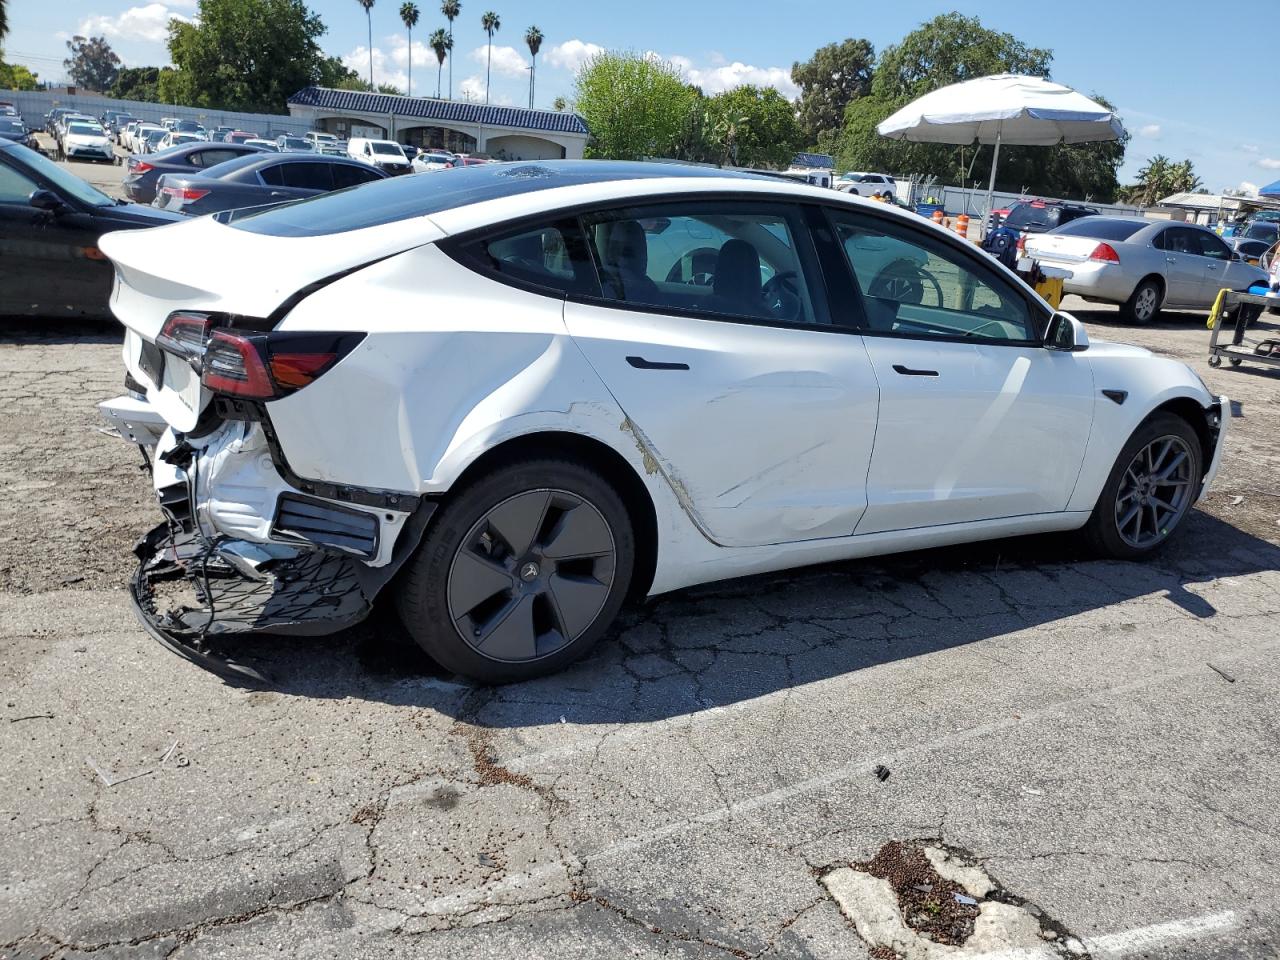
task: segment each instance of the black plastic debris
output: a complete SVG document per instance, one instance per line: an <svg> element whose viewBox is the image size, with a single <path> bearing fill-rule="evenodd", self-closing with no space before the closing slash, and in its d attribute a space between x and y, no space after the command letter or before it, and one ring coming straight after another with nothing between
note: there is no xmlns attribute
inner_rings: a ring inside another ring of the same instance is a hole
<svg viewBox="0 0 1280 960"><path fill-rule="evenodd" d="M885 765L877 765L873 772L880 782L886 781L890 775L890 771Z"/></svg>

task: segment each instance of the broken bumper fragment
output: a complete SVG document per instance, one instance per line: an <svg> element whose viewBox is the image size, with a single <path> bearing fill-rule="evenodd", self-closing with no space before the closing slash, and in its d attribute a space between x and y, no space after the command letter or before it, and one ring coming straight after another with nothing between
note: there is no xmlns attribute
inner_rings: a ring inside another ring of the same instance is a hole
<svg viewBox="0 0 1280 960"><path fill-rule="evenodd" d="M339 631L367 617L375 597L417 544L434 504L406 496L400 506L339 502L304 491L286 480L266 422L227 419L199 439L159 429L147 402L104 403L103 412L125 439L153 448L152 481L165 521L146 534L134 547L139 563L129 588L135 611L147 631L169 649L220 674L262 679L256 670L221 653L221 639L248 634L322 635Z"/></svg>

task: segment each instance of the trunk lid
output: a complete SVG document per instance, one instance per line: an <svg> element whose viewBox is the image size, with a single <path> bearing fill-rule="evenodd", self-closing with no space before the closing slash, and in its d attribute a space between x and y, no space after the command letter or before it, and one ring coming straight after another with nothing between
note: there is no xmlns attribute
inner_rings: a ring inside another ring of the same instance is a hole
<svg viewBox="0 0 1280 960"><path fill-rule="evenodd" d="M1075 263L1087 261L1100 243L1107 242L1100 239L1074 235L1046 234L1030 235L1025 243L1029 254L1044 259L1067 263ZM1114 246L1115 241L1110 241Z"/></svg>
<svg viewBox="0 0 1280 960"><path fill-rule="evenodd" d="M115 266L115 281L110 303L114 314L126 328L124 359L129 372L147 388L148 399L177 431L191 430L211 397L188 362L155 346L155 341L170 313L185 310L266 318L297 292L315 283L385 257L438 239L444 234L424 216L380 227L312 237L283 237L237 229L207 216L152 229L115 232L102 236L99 246ZM362 317L352 317L352 330L363 329Z"/></svg>

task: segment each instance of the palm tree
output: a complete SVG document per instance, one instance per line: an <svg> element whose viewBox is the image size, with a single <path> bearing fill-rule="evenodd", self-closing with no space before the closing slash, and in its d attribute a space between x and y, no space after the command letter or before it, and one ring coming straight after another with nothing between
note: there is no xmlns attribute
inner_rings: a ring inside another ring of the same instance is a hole
<svg viewBox="0 0 1280 960"><path fill-rule="evenodd" d="M450 52L453 48L453 21L460 15L461 5L459 0L442 0L441 11L449 23L448 34L449 43L447 48ZM449 99L452 99L452 58L450 55L449 60L450 71L449 76Z"/></svg>
<svg viewBox="0 0 1280 960"><path fill-rule="evenodd" d="M536 58L545 37L536 25L528 28L525 34L524 39L531 54L529 105L531 110L534 105L534 97L536 62Z"/></svg>
<svg viewBox="0 0 1280 960"><path fill-rule="evenodd" d="M375 90L373 79L373 56L371 22L371 10L375 3L375 0L355 0L365 10L368 21L369 75L369 87L371 91Z"/></svg>
<svg viewBox="0 0 1280 960"><path fill-rule="evenodd" d="M452 40L443 28L435 30L430 36L428 43L438 59L438 77L436 98L440 98L441 90L442 67L452 45Z"/></svg>
<svg viewBox="0 0 1280 960"><path fill-rule="evenodd" d="M412 29L418 23L420 14L417 5L410 0L406 0L400 7L400 16L407 29L409 45L408 50L408 95L412 97Z"/></svg>
<svg viewBox="0 0 1280 960"><path fill-rule="evenodd" d="M488 35L488 47L486 73L486 90L485 103L488 104L490 98L489 94L492 42L493 36L500 28L500 18L495 12L487 11L482 15L482 27Z"/></svg>

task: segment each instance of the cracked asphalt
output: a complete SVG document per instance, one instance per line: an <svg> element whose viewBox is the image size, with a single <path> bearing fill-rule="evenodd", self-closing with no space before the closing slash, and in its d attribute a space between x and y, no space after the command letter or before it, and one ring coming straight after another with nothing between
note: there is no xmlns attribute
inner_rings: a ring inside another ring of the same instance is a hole
<svg viewBox="0 0 1280 960"><path fill-rule="evenodd" d="M121 392L118 336L111 326L0 323L0 686L0 958L431 957L867 958L868 949L819 880L826 870L869 859L889 840L929 841L967 852L1000 885L1099 956L1280 957L1280 807L1280 658L1280 371L1208 369L1202 317L1175 314L1142 331L1117 326L1114 311L1079 309L1093 335L1136 341L1190 361L1212 387L1238 401L1219 485L1168 551L1144 565L1089 560L1069 537L1008 541L816 568L681 591L630 612L590 659L556 677L494 690L457 684L418 654L389 615L333 638L255 640L243 653L275 678L267 689L233 687L159 648L134 622L122 586L131 569L130 545L156 518L135 450L100 432L94 402Z"/></svg>

